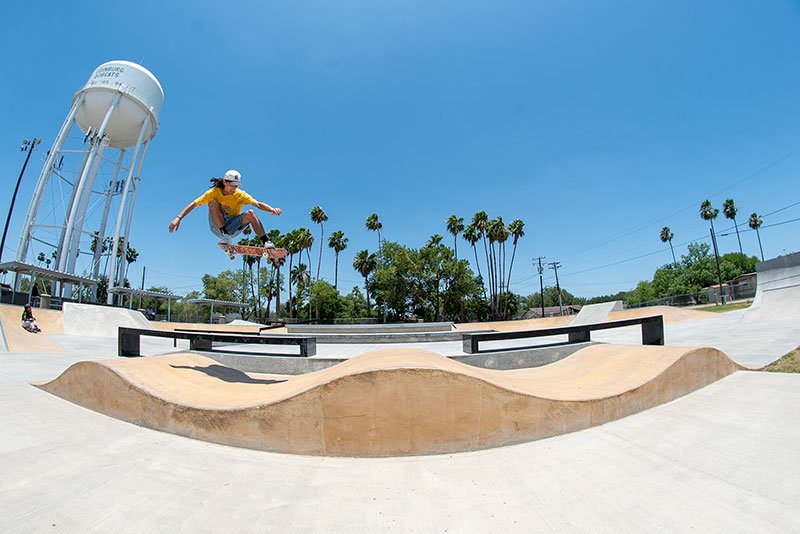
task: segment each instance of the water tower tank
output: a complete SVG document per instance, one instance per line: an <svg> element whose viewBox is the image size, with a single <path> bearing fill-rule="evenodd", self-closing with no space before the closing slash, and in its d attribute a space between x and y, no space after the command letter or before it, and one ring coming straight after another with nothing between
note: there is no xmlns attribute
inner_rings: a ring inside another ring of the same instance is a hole
<svg viewBox="0 0 800 534"><path fill-rule="evenodd" d="M148 124L143 141L149 141L156 133L158 116L164 100L164 94L161 85L154 75L140 65L128 61L116 60L107 62L96 68L83 88L76 93L73 103L84 94L85 100L76 113L75 120L85 134L90 130L97 132L101 125L112 102L117 93L121 93L122 97L110 120L105 132L111 146L117 148L127 148L135 145L144 120Z"/></svg>

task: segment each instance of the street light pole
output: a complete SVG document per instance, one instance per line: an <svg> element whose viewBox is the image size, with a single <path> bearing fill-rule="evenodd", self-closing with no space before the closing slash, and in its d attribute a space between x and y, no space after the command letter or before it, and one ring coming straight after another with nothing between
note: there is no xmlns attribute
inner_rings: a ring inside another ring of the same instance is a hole
<svg viewBox="0 0 800 534"><path fill-rule="evenodd" d="M27 151L27 154L17 181L16 186L11 201L1 241L0 242L0 262L2 259L2 255L4 248L8 230L20 184L33 150L42 140L38 138L35 138L31 141L26 139L22 142L21 151Z"/></svg>

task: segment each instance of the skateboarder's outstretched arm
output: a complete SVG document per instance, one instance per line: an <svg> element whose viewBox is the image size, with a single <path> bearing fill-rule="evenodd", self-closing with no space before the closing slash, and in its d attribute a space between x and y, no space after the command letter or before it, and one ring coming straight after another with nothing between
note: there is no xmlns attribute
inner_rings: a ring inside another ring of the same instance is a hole
<svg viewBox="0 0 800 534"><path fill-rule="evenodd" d="M274 215L280 215L283 211L279 208L275 208L263 202L256 201L252 203L256 207L264 211L266 211Z"/></svg>
<svg viewBox="0 0 800 534"><path fill-rule="evenodd" d="M196 206L195 202L193 201L184 208L171 222L169 226L169 232L172 232L178 230L181 221L187 214L193 210Z"/></svg>

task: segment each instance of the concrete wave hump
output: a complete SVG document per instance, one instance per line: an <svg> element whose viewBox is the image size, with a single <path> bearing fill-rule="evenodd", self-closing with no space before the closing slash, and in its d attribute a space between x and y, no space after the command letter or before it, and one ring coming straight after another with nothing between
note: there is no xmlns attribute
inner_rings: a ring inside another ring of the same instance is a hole
<svg viewBox="0 0 800 534"><path fill-rule="evenodd" d="M386 349L359 356L330 368L300 376L259 375L242 373L199 355L183 354L123 360L87 361L76 363L54 380L37 385L46 391L89 409L146 427L221 444L294 454L377 457L461 452L526 442L588 428L673 400L734 372L740 368L719 350L706 348L594 345L558 362L541 368L500 371L475 368L420 349Z"/></svg>

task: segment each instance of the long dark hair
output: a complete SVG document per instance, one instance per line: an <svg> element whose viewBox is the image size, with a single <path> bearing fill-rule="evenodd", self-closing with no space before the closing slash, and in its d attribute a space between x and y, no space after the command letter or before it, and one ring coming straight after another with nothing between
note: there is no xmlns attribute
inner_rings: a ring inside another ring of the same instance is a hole
<svg viewBox="0 0 800 534"><path fill-rule="evenodd" d="M209 180L212 184L211 188L216 187L220 189L224 189L224 179L222 178L217 178L213 177Z"/></svg>

